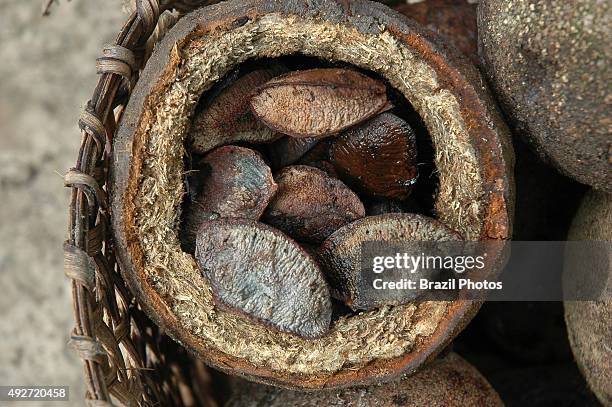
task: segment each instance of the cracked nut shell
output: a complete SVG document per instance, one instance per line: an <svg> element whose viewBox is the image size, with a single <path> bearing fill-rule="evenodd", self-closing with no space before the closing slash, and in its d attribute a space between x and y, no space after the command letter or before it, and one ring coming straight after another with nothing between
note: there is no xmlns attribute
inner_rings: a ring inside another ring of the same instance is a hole
<svg viewBox="0 0 612 407"><path fill-rule="evenodd" d="M271 128L294 137L327 137L365 120L389 108L385 84L353 70L337 68L319 68L309 70L292 72L273 79L258 88L251 101L251 108L255 115Z"/></svg>
<svg viewBox="0 0 612 407"><path fill-rule="evenodd" d="M332 310L328 287L315 261L294 242L276 230L258 222L246 220L219 219L205 222L201 225L197 235L195 256L201 271L209 281L215 298L220 306L225 306L270 325L280 330L308 338L316 338L326 333L329 328Z"/></svg>
<svg viewBox="0 0 612 407"><path fill-rule="evenodd" d="M192 124L189 135L190 145L194 152L202 154L218 146L242 141L254 143L269 143L283 136L259 122L252 116L249 103L252 93L257 87L286 70L281 66L273 66L272 68L256 69L237 78L233 75L226 79L226 83L221 84L219 89L206 97L201 101L192 120Z"/></svg>
<svg viewBox="0 0 612 407"><path fill-rule="evenodd" d="M264 216L265 222L279 229L298 241L316 244L320 243L336 230L348 223L363 217L365 213L364 207L358 196L339 180L332 178L318 168L298 165L283 168L275 177L278 187L278 192L272 200Z"/></svg>
<svg viewBox="0 0 612 407"><path fill-rule="evenodd" d="M199 162L202 169L200 190L194 202L189 205L185 214L181 232L181 240L185 247L191 252L195 241L195 237L200 225L204 221L219 217L224 218L230 218L259 219L277 190L277 185L274 180L270 169L257 152L243 147L233 146L223 146L217 148L209 153Z"/></svg>
<svg viewBox="0 0 612 407"><path fill-rule="evenodd" d="M306 339L273 329L214 306L208 282L202 276L192 256L182 251L177 238L179 207L185 196L183 150L191 115L201 95L220 79L246 61L259 58L300 54L349 64L377 73L405 97L418 113L431 136L439 187L434 198L437 217L470 240L503 240L511 236L513 199L512 176L512 152L507 131L477 70L442 44L435 35L383 5L363 0L351 0L349 16L336 0L298 1L231 0L198 9L182 18L162 40L139 77L113 139L110 190L113 235L121 274L148 318L204 362L227 373L280 386L305 389L338 388L387 382L417 371L443 350L471 319L481 304L475 301L421 302L350 315L334 321L329 332L319 339ZM503 260L501 253L489 252L492 268Z"/></svg>
<svg viewBox="0 0 612 407"><path fill-rule="evenodd" d="M338 137L333 143L329 151L330 159L342 179L349 184L370 195L395 199L406 199L417 179L417 151L415 134L410 126L402 119L390 113L383 113L365 123L348 130Z"/></svg>
<svg viewBox="0 0 612 407"><path fill-rule="evenodd" d="M419 290L373 290L362 274L361 259L361 244L368 241L395 243L393 242L432 242L455 241L462 240L460 235L435 219L416 214L398 213L366 217L347 225L333 233L329 238L322 243L318 253L318 257L323 267L324 272L331 287L333 296L343 301L353 310L368 310L378 308L385 305L396 305L406 303L415 299L420 294ZM389 281L394 281L403 278L407 278L405 273L394 269L385 272L385 278ZM439 271L431 269L424 269L416 271L415 276L432 280Z"/></svg>
<svg viewBox="0 0 612 407"><path fill-rule="evenodd" d="M364 388L353 388L340 391L328 390L312 393L285 390L261 385L249 384L240 387L240 392L228 401L225 407L257 407L261 406L272 407L313 407L317 406L336 407L421 407L425 406L436 407L502 407L504 404L497 393L477 369L455 353L451 353L446 356L433 362L412 377L379 386Z"/></svg>

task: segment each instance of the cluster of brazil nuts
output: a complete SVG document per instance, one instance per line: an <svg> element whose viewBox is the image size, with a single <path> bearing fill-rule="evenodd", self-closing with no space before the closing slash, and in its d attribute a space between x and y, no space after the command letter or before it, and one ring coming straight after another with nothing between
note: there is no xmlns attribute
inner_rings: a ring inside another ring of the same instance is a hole
<svg viewBox="0 0 612 407"><path fill-rule="evenodd" d="M334 315L351 313L414 300L417 295L374 300L363 295L362 273L359 263L361 242L370 241L460 241L460 235L432 217L424 215L411 195L419 179L420 158L416 132L402 113L411 109L405 100L394 97L393 91L381 80L351 67L317 67L309 69L290 70L280 61L239 68L201 97L188 137L188 172L180 233L183 249L194 254L203 276L210 282L217 305L232 312L238 312L275 329L308 338L318 338L328 331Z"/></svg>

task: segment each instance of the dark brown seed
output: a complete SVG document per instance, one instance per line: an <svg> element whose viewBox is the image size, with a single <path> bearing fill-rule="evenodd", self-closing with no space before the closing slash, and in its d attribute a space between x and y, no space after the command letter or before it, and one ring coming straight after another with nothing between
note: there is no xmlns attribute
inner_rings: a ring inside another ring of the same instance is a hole
<svg viewBox="0 0 612 407"><path fill-rule="evenodd" d="M235 146L222 146L207 154L200 162L201 174L201 188L194 203L190 205L184 217L181 240L186 251L192 252L196 234L200 224L204 221L217 218L232 218L259 219L277 190L277 185L274 181L271 171L259 154L247 148Z"/></svg>
<svg viewBox="0 0 612 407"><path fill-rule="evenodd" d="M233 146L222 146L212 151L203 158L202 164L208 167L202 187L197 199L201 209L217 213L222 217L258 219L264 211L270 200L274 195L277 189L277 185L274 180L270 169L258 153L245 147Z"/></svg>
<svg viewBox="0 0 612 407"><path fill-rule="evenodd" d="M338 174L334 166L329 159L329 149L335 138L331 137L321 141L308 151L297 163L298 164L317 168L323 171L333 178L338 178Z"/></svg>
<svg viewBox="0 0 612 407"><path fill-rule="evenodd" d="M433 406L456 407L500 407L504 404L494 389L478 370L454 352L436 360L412 376L386 384L364 388L353 388L342 390L327 390L316 392L303 392L283 389L246 382L227 403L225 407L257 407L261 406L272 407L314 407L318 406L333 407L412 407Z"/></svg>
<svg viewBox="0 0 612 407"><path fill-rule="evenodd" d="M319 139L313 138L298 138L286 136L272 143L268 147L268 154L274 170L277 170L296 163L301 158L319 142Z"/></svg>
<svg viewBox="0 0 612 407"><path fill-rule="evenodd" d="M198 231L195 254L199 267L209 282L218 305L243 313L252 318L271 325L279 330L308 338L320 337L328 331L331 320L331 301L327 285L315 261L294 242L278 231L256 221L232 219L220 219L203 223Z"/></svg>
<svg viewBox="0 0 612 407"><path fill-rule="evenodd" d="M284 168L275 178L278 185L278 192L272 200L264 217L266 222L286 233L297 240L316 244L320 243L337 229L365 215L364 206L355 193L339 180L330 177L324 172L316 168L299 165Z"/></svg>
<svg viewBox="0 0 612 407"><path fill-rule="evenodd" d="M282 136L254 118L250 110L249 100L253 91L259 86L286 70L282 67L276 66L272 68L255 70L235 79L231 75L227 82L220 85L220 90L214 91L206 98L201 101L196 110L189 134L189 138L193 151L200 153L204 153L220 145L241 141L256 143L267 143L275 140Z"/></svg>
<svg viewBox="0 0 612 407"><path fill-rule="evenodd" d="M294 72L275 78L260 87L251 100L251 107L256 116L271 128L285 134L296 137L327 137L365 120L389 108L385 84L353 70L330 68Z"/></svg>
<svg viewBox="0 0 612 407"><path fill-rule="evenodd" d="M477 4L471 4L466 0L428 0L417 3L411 3L399 5L395 7L396 10L426 27L438 33L451 44L461 51L476 64L478 63L477 40L477 31L476 14Z"/></svg>
<svg viewBox="0 0 612 407"><path fill-rule="evenodd" d="M367 122L343 133L331 146L329 155L341 178L349 185L370 195L395 199L406 199L417 179L418 172L416 164L417 154L416 140L413 130L404 120L390 113L384 113Z"/></svg>
<svg viewBox="0 0 612 407"><path fill-rule="evenodd" d="M393 200L382 198L378 198L380 199L375 199L366 206L366 212L367 216L372 216L381 215L389 213L402 213L403 211L402 207L399 202Z"/></svg>
<svg viewBox="0 0 612 407"><path fill-rule="evenodd" d="M195 249L195 241L198 228L203 222L219 218L219 214L212 212L208 212L200 209L198 203L196 202L189 204L185 211L184 218L180 231L180 235L181 249L185 252L193 254Z"/></svg>
<svg viewBox="0 0 612 407"><path fill-rule="evenodd" d="M363 218L345 226L332 234L321 246L319 252L319 257L334 297L344 301L352 310L368 310L387 305L395 305L405 303L413 300L422 293L417 290L373 290L369 283L369 276L362 274L361 257L361 244L368 241L388 243L399 242L436 242L461 240L459 235L435 219L415 214L387 214ZM406 273L401 270L390 270L385 272L385 280L394 281L406 277ZM413 274L415 279L422 278L433 279L438 274L438 270L418 270Z"/></svg>

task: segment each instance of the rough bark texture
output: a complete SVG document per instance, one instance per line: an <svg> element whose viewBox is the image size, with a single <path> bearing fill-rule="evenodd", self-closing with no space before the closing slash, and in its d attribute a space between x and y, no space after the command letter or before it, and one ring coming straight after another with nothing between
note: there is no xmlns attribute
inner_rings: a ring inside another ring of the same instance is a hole
<svg viewBox="0 0 612 407"><path fill-rule="evenodd" d="M582 284L595 283L602 289L599 301L565 301L565 315L570 343L576 360L591 389L602 403L606 406L612 406L612 269L610 269L610 259L608 254L607 258L608 276L594 276L589 273L584 273ZM567 240L612 241L612 196L601 192L591 191L586 195L573 223ZM575 269L569 271L566 267L565 272L577 271Z"/></svg>
<svg viewBox="0 0 612 407"><path fill-rule="evenodd" d="M325 137L336 133L367 119L389 107L387 103L386 88L383 83L353 70L331 68L293 72L274 79L261 86L251 100L252 109L256 116L270 127L283 133L296 137Z"/></svg>
<svg viewBox="0 0 612 407"><path fill-rule="evenodd" d="M282 331L309 338L321 337L329 328L331 317L331 301L327 285L317 265L312 258L295 243L281 233L258 222L245 220L214 220L203 223L198 231L195 256L202 272L210 283L215 298L221 306L226 306L270 325Z"/></svg>
<svg viewBox="0 0 612 407"><path fill-rule="evenodd" d="M257 152L246 148L235 146L222 146L212 151L203 158L200 163L202 170L200 175L202 183L195 202L189 205L181 231L181 239L184 247L191 252L195 241L195 237L200 225L203 221L218 218L230 218L259 219L277 190L277 185L274 180L270 169Z"/></svg>
<svg viewBox="0 0 612 407"><path fill-rule="evenodd" d="M539 153L562 172L578 181L612 193L612 146L610 114L612 99L609 83L612 79L611 66L612 49L605 39L610 37L610 2L590 0L579 3L561 0L538 2L523 0L486 0L479 4L478 26L479 30L479 49L486 73L504 110L516 132L524 136Z"/></svg>
<svg viewBox="0 0 612 407"><path fill-rule="evenodd" d="M444 357L435 361L410 378L380 386L348 389L343 391L326 391L311 393L283 390L266 386L251 384L241 386L239 393L227 402L226 407L321 407L444 407L502 407L503 403L496 392L478 370L455 353L451 353Z"/></svg>
<svg viewBox="0 0 612 407"><path fill-rule="evenodd" d="M361 125L346 131L332 144L329 154L332 162L343 180L352 186L370 195L395 199L406 199L417 180L417 151L415 135L410 126L402 119L390 113L383 113Z"/></svg>
<svg viewBox="0 0 612 407"><path fill-rule="evenodd" d="M281 66L273 66L266 69L256 69L241 76L237 73L233 74L202 98L196 111L189 134L189 140L192 150L198 153L204 153L218 146L239 141L244 141L254 143L268 143L278 139L282 135L264 125L254 118L250 110L249 100L257 87L286 70Z"/></svg>
<svg viewBox="0 0 612 407"><path fill-rule="evenodd" d="M415 290L389 292L388 290L374 291L365 282L367 277L362 274L361 259L361 244L368 241L387 242L405 242L418 241L431 242L460 240L460 236L437 220L420 215L412 214L386 214L382 215L367 217L352 223L334 232L321 246L319 252L319 257L334 297L344 301L352 310L368 310L387 305L398 305L415 299L420 293ZM414 275L418 278L426 278L431 279L435 277L437 270L418 270ZM402 273L393 270L385 272L386 280L393 281L406 276Z"/></svg>
<svg viewBox="0 0 612 407"><path fill-rule="evenodd" d="M298 165L285 168L274 177L278 185L278 192L270 203L264 218L267 223L279 229L299 241L310 243L319 244L335 231L346 224L363 217L365 213L364 207L358 196L339 180L330 177L324 172L316 168Z"/></svg>

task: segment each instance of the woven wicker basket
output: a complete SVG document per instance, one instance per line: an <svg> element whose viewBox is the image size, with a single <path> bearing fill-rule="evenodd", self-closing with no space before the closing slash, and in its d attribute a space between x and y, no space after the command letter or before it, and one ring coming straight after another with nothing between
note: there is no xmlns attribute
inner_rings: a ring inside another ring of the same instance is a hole
<svg viewBox="0 0 612 407"><path fill-rule="evenodd" d="M147 59L152 47L178 18L195 8L213 2L204 0L137 0L135 12L131 14L118 35L114 44L105 48L101 57L97 59L98 84L79 121L82 138L76 165L65 175L65 185L71 189L68 236L64 246L66 275L72 280L73 308L75 324L70 343L82 360L87 391L85 397L88 406L217 406L211 386L212 373L199 362L195 361L178 345L161 332L142 312L121 278L110 238L105 188L107 183L109 150L115 127L130 96L130 91Z"/></svg>

